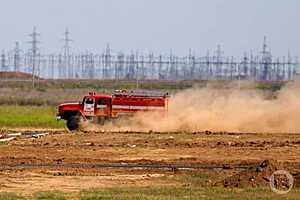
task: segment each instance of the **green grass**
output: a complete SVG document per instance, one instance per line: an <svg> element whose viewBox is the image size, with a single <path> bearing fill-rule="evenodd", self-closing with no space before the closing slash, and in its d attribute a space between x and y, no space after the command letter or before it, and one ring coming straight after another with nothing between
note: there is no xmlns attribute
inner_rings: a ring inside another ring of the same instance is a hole
<svg viewBox="0 0 300 200"><path fill-rule="evenodd" d="M36 84L35 90L42 92L46 92L47 90L52 88L59 89L57 88L66 89L93 89L99 91L107 90L109 91L117 89L136 89L136 81L129 81L99 80L39 80ZM174 90L180 89L184 89L192 87L196 83L204 83L207 81L139 81L139 88L142 89L171 89L169 90L176 89ZM0 88L17 88L28 89L32 88L32 84L30 80L28 81L21 81L7 80L1 82Z"/></svg>
<svg viewBox="0 0 300 200"><path fill-rule="evenodd" d="M82 191L80 195L80 199L85 200L123 200L174 200L191 199L196 200L201 199L216 200L214 199L227 200L237 199L252 200L261 200L298 199L299 195L299 191L294 191L286 195L279 195L271 192L269 188L241 189L228 189L220 187L212 187L208 188L202 187L194 187L170 187L140 188L118 189L112 189L99 191L95 190Z"/></svg>
<svg viewBox="0 0 300 200"><path fill-rule="evenodd" d="M29 81L0 81L0 105L10 105L55 106L66 101L78 101L80 100L91 91L99 93L110 93L116 90L123 89L132 90L136 89L136 82L132 81L86 80L43 80L39 81L34 89L32 87L32 83ZM241 81L239 84L235 81L139 81L139 89L146 90L157 90L166 91L173 94L182 90L192 88L202 89L202 88L227 89L239 88L243 90L261 90L265 92L275 92L286 84L282 82L257 82Z"/></svg>
<svg viewBox="0 0 300 200"><path fill-rule="evenodd" d="M57 108L53 107L47 107L39 106L41 107L29 106L0 106L0 128L20 128L24 127L41 128L59 128L64 127L64 123L62 121L58 122L57 122L55 118L56 116Z"/></svg>
<svg viewBox="0 0 300 200"><path fill-rule="evenodd" d="M25 198L18 195L14 193L3 192L1 193L0 194L0 200L25 200Z"/></svg>
<svg viewBox="0 0 300 200"><path fill-rule="evenodd" d="M49 192L39 192L34 195L34 196L36 200L66 200L65 194L63 192L57 191L51 191Z"/></svg>
<svg viewBox="0 0 300 200"><path fill-rule="evenodd" d="M101 189L94 189L81 191L80 193L65 193L58 191L51 191L39 192L29 197L23 197L13 193L0 193L0 200L28 199L29 200L33 199L42 200L62 200L69 199L92 200L182 200L186 199L193 200L203 199L208 200L233 200L237 199L250 200L293 200L299 199L300 191L299 189L294 189L289 193L285 195L281 195L274 193L268 188L256 188L238 189L236 188L232 189L220 187L198 187L194 186L160 187L154 186L156 187L145 187L123 188Z"/></svg>
<svg viewBox="0 0 300 200"><path fill-rule="evenodd" d="M0 147L6 146L8 144L5 142L0 142Z"/></svg>
<svg viewBox="0 0 300 200"><path fill-rule="evenodd" d="M136 89L137 84L136 81L129 81L121 80L123 81L109 80L39 80L36 84L35 90L39 92L46 92L50 89L87 89L99 91L112 91L118 89ZM139 81L138 87L141 89L167 90L169 91L186 89L191 88L195 86L200 87L204 87L208 85L213 85L217 88L221 88L232 87L232 83L237 83L237 81L203 81L197 80L168 81L157 80L153 81ZM242 79L241 83L251 83L251 88L255 89L270 90L275 91L279 89L287 83L285 82L267 82L243 81ZM0 88L19 88L23 89L32 90L32 85L31 81L18 81L10 80L2 81L1 80ZM246 84L248 89L249 85Z"/></svg>
<svg viewBox="0 0 300 200"><path fill-rule="evenodd" d="M274 83L270 82L272 83L268 82L270 83L266 82L258 82L256 88L260 90L267 90L275 92L281 89L284 85L284 83L278 82L279 83L273 82Z"/></svg>

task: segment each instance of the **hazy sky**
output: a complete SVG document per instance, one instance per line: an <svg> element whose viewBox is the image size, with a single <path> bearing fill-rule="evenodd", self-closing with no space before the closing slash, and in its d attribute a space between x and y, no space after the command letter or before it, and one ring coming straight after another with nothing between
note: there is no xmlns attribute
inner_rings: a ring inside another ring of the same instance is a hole
<svg viewBox="0 0 300 200"><path fill-rule="evenodd" d="M224 49L226 55L241 55L246 50L253 49L256 53L261 47L264 34L268 37L268 42L275 55L287 54L289 48L294 55L300 55L300 0L295 0L0 0L1 4L0 11L1 35L0 39L1 49L8 49L13 48L15 40L20 42L22 48L29 48L28 40L31 39L27 36L35 25L40 34L41 46L44 52L60 51L63 45L62 41L64 29L68 27L74 40L73 47L74 51L83 51L87 50L101 52L108 42L114 51L123 50L129 52L137 49L144 52L150 51L166 53L172 48L176 54L187 54L189 47L204 55L208 49L213 49L220 43Z"/></svg>

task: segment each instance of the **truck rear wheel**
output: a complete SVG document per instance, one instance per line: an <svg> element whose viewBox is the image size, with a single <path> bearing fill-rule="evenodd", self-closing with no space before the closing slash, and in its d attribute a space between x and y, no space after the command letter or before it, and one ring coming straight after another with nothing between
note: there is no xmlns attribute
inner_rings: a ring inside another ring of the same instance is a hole
<svg viewBox="0 0 300 200"><path fill-rule="evenodd" d="M71 131L79 131L80 129L81 117L79 116L71 116L67 121L67 128Z"/></svg>

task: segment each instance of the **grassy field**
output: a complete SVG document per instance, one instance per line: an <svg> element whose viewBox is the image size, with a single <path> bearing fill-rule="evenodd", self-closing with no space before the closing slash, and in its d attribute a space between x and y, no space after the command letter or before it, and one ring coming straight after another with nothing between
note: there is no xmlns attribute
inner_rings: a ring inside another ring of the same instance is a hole
<svg viewBox="0 0 300 200"><path fill-rule="evenodd" d="M136 82L137 81L111 80L41 80L36 83L35 91L36 90L40 92L45 92L49 89L88 89L98 91L112 91L120 89L134 90L134 89L157 90L162 90L175 91L196 87L200 88L208 86L215 88L231 88L237 86L244 88L248 88L268 90L278 90L288 82L267 82L245 81L241 81L217 80L213 81L197 80L166 81L153 81L147 80ZM31 81L0 80L1 82L0 88L11 88L32 89L32 85Z"/></svg>
<svg viewBox="0 0 300 200"><path fill-rule="evenodd" d="M136 82L128 82L122 81L118 82L112 81L64 81L60 80L54 81L50 80L44 81L39 82L36 88L33 89L28 81L23 82L19 81L0 81L0 105L20 105L24 106L28 105L37 106L55 106L66 101L78 101L82 99L84 95L87 95L90 91L101 93L110 93L118 89L124 89L129 90L136 89ZM170 92L176 92L176 91L192 87L194 83L190 82L141 82L138 89L155 90L164 90ZM198 83L199 87L203 86L203 84Z"/></svg>
<svg viewBox="0 0 300 200"><path fill-rule="evenodd" d="M171 200L194 199L192 200L205 199L213 200L218 199L222 200L229 199L251 199L260 200L287 199L297 199L297 193L291 193L286 196L282 196L272 193L268 188L246 189L230 189L215 187L206 188L200 187L183 187L171 188L165 187L167 188L137 188L125 189L117 190L119 189L114 189L103 191L85 191L81 192L80 196L82 200L101 199L116 199L127 200L131 199L136 200Z"/></svg>
<svg viewBox="0 0 300 200"><path fill-rule="evenodd" d="M56 121L55 117L57 112L56 107L50 107L22 106L0 106L0 128L20 128L24 127L29 128L27 127L38 128L60 128L64 127L64 122L60 121L60 122Z"/></svg>
<svg viewBox="0 0 300 200"><path fill-rule="evenodd" d="M125 81L103 80L41 80L36 83L36 89L43 92L49 89L85 89L87 88L99 91L107 90L124 89L136 89L137 85L136 81ZM196 84L204 86L207 84L207 81L139 81L138 86L141 89L162 89L173 90L184 89L189 88ZM0 88L32 88L32 84L31 81L23 81L7 80L1 81L0 79L1 83Z"/></svg>
<svg viewBox="0 0 300 200"><path fill-rule="evenodd" d="M0 88L0 128L36 127L41 128L59 128L64 127L64 122L55 122L56 107L61 103L74 101L78 102L80 100L91 91L104 92L109 93L116 89L135 89L137 83L133 81L102 81L96 80L92 81L84 80L77 81L67 80L41 80L35 89L31 89L31 81L24 82L20 81L1 81ZM141 81L139 85L140 89L148 89L169 91L171 93L193 87L202 88L208 86L214 88L230 88L236 86L236 82L224 81L155 81ZM255 89L259 90L274 91L279 90L285 83L270 83L248 82L243 82L241 89Z"/></svg>
<svg viewBox="0 0 300 200"><path fill-rule="evenodd" d="M217 187L212 187L208 188L204 187L189 187L174 187L172 188L168 187L132 188L118 188L99 190L96 189L83 191L79 193L65 193L58 191L52 191L38 192L31 196L23 196L13 193L0 193L0 200L12 200L16 199L19 200L24 199L29 200L33 199L42 200L62 200L69 199L92 200L181 200L185 199L192 200L204 199L211 200L233 200L237 199L252 200L293 200L299 199L299 191L294 190L285 195L281 195L271 192L269 188L260 188L238 189L233 189Z"/></svg>
<svg viewBox="0 0 300 200"><path fill-rule="evenodd" d="M63 102L76 100L79 101L85 95L92 91L97 92L111 93L112 91L121 89L132 90L136 89L137 85L135 81L112 81L90 80L41 80L34 89L33 89L30 81L18 81L0 80L0 105L23 105L46 106L55 106ZM238 83L233 81L140 81L137 89L148 90L157 90L166 91L172 94L182 90L194 87L199 89L207 87L211 88L224 89L231 88L229 89L237 88L245 90L251 90L255 89L263 91L273 92L278 90L286 83L278 82L272 82L264 83L260 82L242 81Z"/></svg>

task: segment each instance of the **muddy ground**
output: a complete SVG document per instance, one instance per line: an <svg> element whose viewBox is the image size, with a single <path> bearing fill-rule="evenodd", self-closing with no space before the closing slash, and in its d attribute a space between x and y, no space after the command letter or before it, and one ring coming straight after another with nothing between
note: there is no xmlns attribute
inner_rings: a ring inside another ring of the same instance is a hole
<svg viewBox="0 0 300 200"><path fill-rule="evenodd" d="M297 185L299 185L300 157L300 138L298 133L287 133L276 134L268 133L238 133L216 132L168 132L164 133L150 132L143 133L139 132L88 132L72 134L64 130L39 130L38 133L49 133L49 135L32 137L31 132L36 130L1 130L0 135L7 138L10 133L24 133L9 142L0 142L0 191L24 193L31 194L38 191L55 190L70 192L77 192L84 189L99 188L141 186L163 186L188 184L196 179L188 177L198 177L196 184L209 186L240 187L249 187L266 186L273 171L284 168L294 175Z"/></svg>

